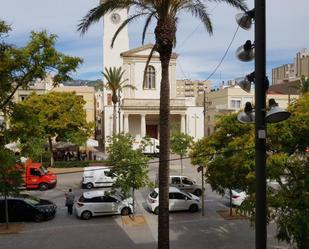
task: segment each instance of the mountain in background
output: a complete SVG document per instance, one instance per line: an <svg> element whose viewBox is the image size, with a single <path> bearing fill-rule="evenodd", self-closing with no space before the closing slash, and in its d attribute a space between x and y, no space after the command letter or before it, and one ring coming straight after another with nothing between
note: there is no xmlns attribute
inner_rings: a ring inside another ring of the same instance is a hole
<svg viewBox="0 0 309 249"><path fill-rule="evenodd" d="M103 83L101 79L96 79L98 80L74 80L68 81L63 83L63 85L68 86L88 86L95 87L96 90L104 88L103 87Z"/></svg>

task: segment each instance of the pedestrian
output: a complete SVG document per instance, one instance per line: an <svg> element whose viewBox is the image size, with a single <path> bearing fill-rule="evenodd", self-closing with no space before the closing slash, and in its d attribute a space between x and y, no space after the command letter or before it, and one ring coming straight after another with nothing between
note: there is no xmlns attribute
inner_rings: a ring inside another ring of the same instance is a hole
<svg viewBox="0 0 309 249"><path fill-rule="evenodd" d="M75 197L73 193L72 194L72 189L69 189L69 193L68 191L65 195L66 200L65 203L66 207L67 206L69 216L70 214L71 216L73 212L73 208Z"/></svg>

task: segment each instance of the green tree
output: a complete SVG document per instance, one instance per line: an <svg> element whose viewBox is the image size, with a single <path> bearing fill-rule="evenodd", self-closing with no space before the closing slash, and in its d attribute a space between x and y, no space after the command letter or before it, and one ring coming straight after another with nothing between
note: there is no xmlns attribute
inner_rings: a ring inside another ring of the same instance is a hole
<svg viewBox="0 0 309 249"><path fill-rule="evenodd" d="M106 85L105 83L104 87L112 92L113 112L113 134L116 134L116 123L117 113L116 106L119 101L119 96L123 89L127 88L136 89L135 87L129 84L125 84L125 83L128 79L123 80L123 76L124 72L121 67L118 68L115 67L111 68L105 68L105 72L103 74L106 80Z"/></svg>
<svg viewBox="0 0 309 249"><path fill-rule="evenodd" d="M1 146L0 147L0 196L4 196L5 200L5 213L6 229L8 229L9 228L8 209L7 197L10 195L19 193L19 188L22 184L23 178L22 180L22 176L23 170L16 165L16 158L14 154L10 151Z"/></svg>
<svg viewBox="0 0 309 249"><path fill-rule="evenodd" d="M51 165L53 165L53 159L52 152L53 150L52 139L56 139L56 141L70 142L79 145L84 144L91 133L92 128L92 124L87 123L85 110L83 109L85 101L74 93L58 92L51 92L43 95L38 95L34 93L22 102L16 104L12 114L10 126L10 136L16 140L18 139L22 144L26 144L33 138L40 139L44 138L48 142L51 155Z"/></svg>
<svg viewBox="0 0 309 249"><path fill-rule="evenodd" d="M147 186L149 186L150 182L148 175L148 164L149 158L142 153L143 149L142 145L138 150L133 150L133 144L134 138L128 134L118 134L112 136L109 141L108 154L108 160L113 167L113 172L118 175L117 179L115 183L115 187L119 187L125 196L129 196L132 189L133 205L133 215L135 212L135 190Z"/></svg>
<svg viewBox="0 0 309 249"><path fill-rule="evenodd" d="M303 94L308 93L309 91L309 79L308 77L302 76L300 80L300 93Z"/></svg>
<svg viewBox="0 0 309 249"><path fill-rule="evenodd" d="M267 146L271 151L267 159L267 173L270 180L278 185L275 189L269 187L268 196L268 201L270 218L276 222L278 231L277 238L281 240L296 244L299 249L309 248L309 166L308 155L305 151L309 143L309 129L308 125L309 121L309 93L303 93L298 100L289 107L289 111L293 114L286 121L275 124L268 125L268 135Z"/></svg>
<svg viewBox="0 0 309 249"><path fill-rule="evenodd" d="M6 43L4 39L8 37L8 32L12 29L5 22L0 20L0 103L0 111L4 112L5 108L9 107L12 102L12 99L18 88L28 89L30 83L39 79L44 80L49 72L51 73L54 84L56 85L61 82L66 81L71 79L69 74L75 71L78 66L82 61L80 58L67 56L59 52L55 48L55 44L57 37L55 34L49 34L45 31L39 32L31 32L30 40L25 47L19 48L11 44Z"/></svg>
<svg viewBox="0 0 309 249"><path fill-rule="evenodd" d="M186 134L177 132L178 133L173 133L171 139L171 150L176 154L180 156L181 162L181 174L183 174L183 157L187 154L188 148L192 145L193 141L192 137Z"/></svg>
<svg viewBox="0 0 309 249"><path fill-rule="evenodd" d="M308 155L305 151L309 143L309 129L308 125L309 121L309 93L306 93L288 108L291 113L290 118L282 122L267 125L267 169L266 171L268 183L267 188L267 217L268 221L273 220L277 226L277 238L297 245L297 248L301 249L308 248L309 244L309 168ZM240 124L236 119L236 115L232 114L221 118L216 128L216 132L212 135L197 142L192 149L191 157L194 164L205 164L207 172L206 175L211 186L219 192L230 187L243 189L247 192L248 196L241 206L240 209L250 215L251 221L255 222L255 188L253 184L255 182L254 161L254 141L253 126ZM229 186L229 181L233 183Z"/></svg>
<svg viewBox="0 0 309 249"><path fill-rule="evenodd" d="M160 105L160 151L159 174L159 202L158 235L158 248L163 249L169 248L169 203L168 199L169 193L169 188L168 181L169 175L170 143L170 98L169 75L169 65L173 47L176 43L176 36L177 24L179 20L179 16L184 12L190 13L191 15L200 19L209 34L212 34L212 24L209 15L206 10L206 4L201 1L191 0L168 0L164 1L154 0L106 0L101 2L99 6L90 10L86 16L84 17L79 25L79 29L83 35L92 24L97 22L106 14L117 9L134 8L135 12L124 21L116 32L111 42L112 47L119 32L128 24L141 17L145 17L146 19L142 35L142 43L144 43L146 33L152 21L156 20L155 31L155 43L149 57L148 63L154 51L159 53L161 64L161 68ZM243 0L221 0L217 2L227 3L234 7L245 10L246 6Z"/></svg>
<svg viewBox="0 0 309 249"><path fill-rule="evenodd" d="M249 125L244 125L238 122L235 114L221 116L217 121L216 126L216 132L209 137L205 137L194 144L190 155L192 163L196 165L204 165L206 168L206 180L211 186L211 188L223 196L227 188L231 194L232 189L240 189L247 192L249 191L249 187L253 188L254 173L254 133L253 128ZM232 215L232 201L230 197L230 215Z"/></svg>

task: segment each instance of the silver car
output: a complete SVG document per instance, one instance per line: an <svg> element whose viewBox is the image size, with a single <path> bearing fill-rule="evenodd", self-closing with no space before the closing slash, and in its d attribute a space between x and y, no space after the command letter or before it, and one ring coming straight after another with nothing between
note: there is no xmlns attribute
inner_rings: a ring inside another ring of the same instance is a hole
<svg viewBox="0 0 309 249"><path fill-rule="evenodd" d="M119 194L111 194L107 191L101 190L96 191L84 192L75 205L75 209L77 216L83 219L87 220L94 216L97 216L115 214L128 215L132 213L133 207L133 200L131 197L126 199Z"/></svg>
<svg viewBox="0 0 309 249"><path fill-rule="evenodd" d="M171 175L169 181L169 185L173 187L175 187L183 191L192 193L197 196L201 196L202 192L202 186L195 183L197 182L193 179L188 178L190 177L185 176Z"/></svg>

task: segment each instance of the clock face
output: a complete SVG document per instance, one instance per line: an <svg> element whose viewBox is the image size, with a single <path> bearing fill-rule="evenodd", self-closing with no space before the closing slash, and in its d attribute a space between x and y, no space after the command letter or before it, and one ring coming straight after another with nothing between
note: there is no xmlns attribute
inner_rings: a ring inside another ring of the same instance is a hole
<svg viewBox="0 0 309 249"><path fill-rule="evenodd" d="M114 24L118 24L120 22L120 18L121 19L119 14L115 13L114 12L111 16L111 20Z"/></svg>

